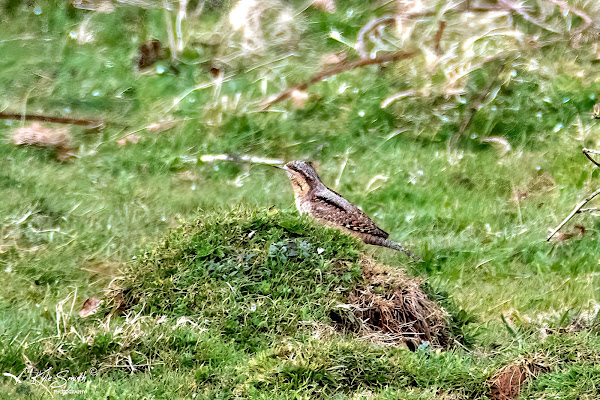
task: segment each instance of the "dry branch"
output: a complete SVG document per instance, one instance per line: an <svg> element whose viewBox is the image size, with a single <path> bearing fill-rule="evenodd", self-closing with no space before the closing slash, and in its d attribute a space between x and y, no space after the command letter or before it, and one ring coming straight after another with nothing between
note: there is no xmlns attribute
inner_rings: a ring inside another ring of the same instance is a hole
<svg viewBox="0 0 600 400"><path fill-rule="evenodd" d="M54 123L72 125L85 126L91 128L97 128L104 127L105 123L101 120L87 119L79 119L64 117L58 117L43 115L36 115L16 113L10 113L0 112L0 120L11 120L32 121L36 121Z"/></svg>
<svg viewBox="0 0 600 400"><path fill-rule="evenodd" d="M596 191L589 195L577 205L569 215L553 230L546 240L549 241L573 216L580 212L584 205L588 203L593 199L600 194L600 189L597 189Z"/></svg>
<svg viewBox="0 0 600 400"><path fill-rule="evenodd" d="M282 165L285 161L281 159L276 159L245 155L229 154L219 154L215 155L204 155L200 156L200 161L203 162L226 161L237 162L246 162L254 164L278 165Z"/></svg>
<svg viewBox="0 0 600 400"><path fill-rule="evenodd" d="M404 52L400 51L371 59L363 59L351 62L347 62L341 63L327 70L318 73L306 82L289 88L285 90L271 99L266 101L261 108L261 110L268 110L273 104L288 99L294 91L302 91L312 84L319 82L326 78L354 69L361 67L389 62L398 61L410 58L414 56L417 52Z"/></svg>

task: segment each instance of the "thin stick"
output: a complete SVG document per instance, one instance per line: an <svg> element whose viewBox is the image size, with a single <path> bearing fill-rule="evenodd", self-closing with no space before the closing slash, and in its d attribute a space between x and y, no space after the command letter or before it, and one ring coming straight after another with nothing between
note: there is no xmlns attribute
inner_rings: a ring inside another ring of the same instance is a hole
<svg viewBox="0 0 600 400"><path fill-rule="evenodd" d="M589 208L583 208L578 211L578 213L591 212L595 212L600 211L600 208L596 207L591 207Z"/></svg>
<svg viewBox="0 0 600 400"><path fill-rule="evenodd" d="M444 21L439 21L439 27L434 37L434 48L437 54L442 54L443 52L440 45L441 38L442 40L443 33L446 27L446 22Z"/></svg>
<svg viewBox="0 0 600 400"><path fill-rule="evenodd" d="M590 155L591 154L593 154L600 155L600 151L593 150L585 148L583 148L582 152L592 163L598 167L600 167L600 164L593 159Z"/></svg>
<svg viewBox="0 0 600 400"><path fill-rule="evenodd" d="M305 90L308 86L321 81L326 78L357 68L376 64L380 64L388 62L397 61L410 58L417 54L416 52L403 52L402 51L370 59L363 59L351 62L341 63L327 70L318 73L306 82L289 88L264 103L261 109L263 111L267 110L274 104L289 98L292 92Z"/></svg>
<svg viewBox="0 0 600 400"><path fill-rule="evenodd" d="M588 203L598 195L600 194L600 188L591 194L578 204L568 216L558 225L546 239L548 241L568 222L573 216L580 212L584 205Z"/></svg>
<svg viewBox="0 0 600 400"><path fill-rule="evenodd" d="M246 162L254 164L279 165L285 164L285 161L281 159L277 159L267 158L260 157L247 155L227 154L220 154L212 155L208 154L200 156L200 161L203 162L226 161L237 162Z"/></svg>
<svg viewBox="0 0 600 400"><path fill-rule="evenodd" d="M100 120L88 119L79 119L64 117L58 117L43 115L37 115L17 113L10 113L0 112L0 120L16 120L37 121L72 125L85 126L92 128L96 128L105 126L104 122Z"/></svg>

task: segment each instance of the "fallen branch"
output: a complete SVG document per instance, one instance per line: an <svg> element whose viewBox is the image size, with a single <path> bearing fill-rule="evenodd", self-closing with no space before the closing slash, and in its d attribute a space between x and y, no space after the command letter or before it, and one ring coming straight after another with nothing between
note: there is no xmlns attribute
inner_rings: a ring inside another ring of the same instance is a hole
<svg viewBox="0 0 600 400"><path fill-rule="evenodd" d="M36 121L54 123L71 125L86 126L90 128L100 128L105 126L104 122L100 120L88 119L79 119L64 117L58 117L42 115L36 115L16 113L10 113L0 112L0 120L15 120Z"/></svg>
<svg viewBox="0 0 600 400"><path fill-rule="evenodd" d="M256 164L281 165L285 163L285 161L280 159L276 159L266 158L259 157L246 155L228 154L218 154L216 155L203 155L199 158L201 162L227 161L236 162L246 162Z"/></svg>
<svg viewBox="0 0 600 400"><path fill-rule="evenodd" d="M289 88L285 90L271 99L266 101L261 108L262 111L267 110L274 104L287 99L295 91L302 91L312 84L319 82L326 78L354 69L361 67L389 62L394 62L413 57L417 52L403 52L401 51L370 59L363 59L351 62L347 62L341 63L327 70L318 73L306 82Z"/></svg>

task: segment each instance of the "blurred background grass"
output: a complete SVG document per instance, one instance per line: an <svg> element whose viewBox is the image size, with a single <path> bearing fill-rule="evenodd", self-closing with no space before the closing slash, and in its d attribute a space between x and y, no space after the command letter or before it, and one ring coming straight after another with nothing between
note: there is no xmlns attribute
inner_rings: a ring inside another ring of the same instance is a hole
<svg viewBox="0 0 600 400"><path fill-rule="evenodd" d="M571 1L568 6L592 16L593 24L550 1L526 1L504 11L466 12L467 2L330 1L189 2L177 35L179 3L107 1L5 1L0 14L0 111L104 120L104 129L69 127L74 143L70 162L59 163L51 149L15 146L10 139L21 120L0 121L0 266L5 282L0 289L0 341L3 371L17 375L25 365L44 370L54 364L51 354L24 362L23 353L29 344L56 334L58 304L66 298L78 305L89 296L98 296L126 262L173 227L206 211L226 210L241 203L251 208L293 209L293 199L286 176L264 165L226 162L202 163L201 155L226 153L315 161L324 182L357 204L397 240L407 243L427 261L407 269L450 298L470 322L466 328L475 339L473 347L440 354L414 354L398 349L381 349L341 338L298 344L297 353L305 356L274 367L270 360L285 344L266 346L263 354L244 352L213 336L186 331L176 356L158 368L164 384L148 374L109 370L85 384L86 398L147 398L232 397L223 388L237 388L236 396L258 398L307 398L337 395L341 398L483 398L489 395L484 383L498 367L524 355L544 355L552 370L526 388L526 398L593 398L598 397L597 356L600 345L593 322L598 313L598 221L591 213L576 217L586 235L551 243L544 242L549 228L555 226L579 200L596 188L598 173L581 154L581 147L600 148L596 123L589 117L599 91L597 29L600 8L594 1ZM416 14L378 28L365 41L370 57L401 50L418 52L414 57L400 62L366 67L335 75L264 111L263 101L336 63L359 58L355 44L363 26L379 16ZM48 395L42 388L18 385L6 376L6 397ZM138 68L142 44L159 39L162 54L142 69ZM592 327L547 338L547 330L561 330L583 315ZM339 364L349 368L349 379L374 371L358 384L348 385L345 377L326 375ZM364 248L388 264L402 266L404 259L386 250ZM439 44L434 38L442 19L447 23ZM351 368L348 353L366 357ZM169 328L155 328L148 336L157 339ZM383 108L382 101L400 93L402 97Z"/></svg>

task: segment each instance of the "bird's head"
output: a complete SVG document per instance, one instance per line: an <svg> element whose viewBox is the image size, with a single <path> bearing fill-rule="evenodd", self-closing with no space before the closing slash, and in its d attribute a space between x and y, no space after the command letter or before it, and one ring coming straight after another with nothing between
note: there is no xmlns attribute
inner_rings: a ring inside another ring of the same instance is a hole
<svg viewBox="0 0 600 400"><path fill-rule="evenodd" d="M321 183L316 171L311 163L303 161L290 161L282 167L287 173L293 188L296 197L301 197L305 195L313 188Z"/></svg>

